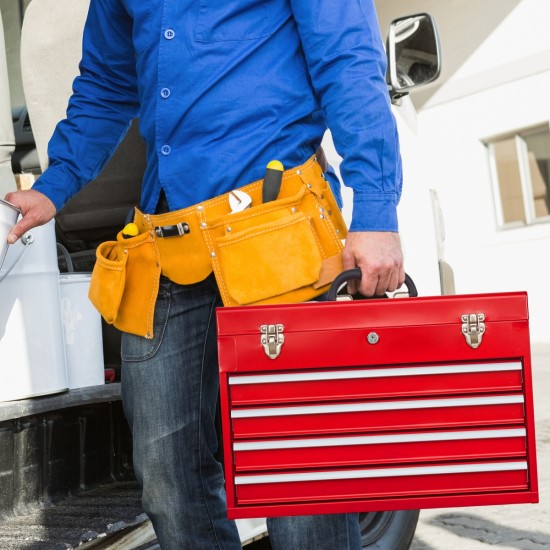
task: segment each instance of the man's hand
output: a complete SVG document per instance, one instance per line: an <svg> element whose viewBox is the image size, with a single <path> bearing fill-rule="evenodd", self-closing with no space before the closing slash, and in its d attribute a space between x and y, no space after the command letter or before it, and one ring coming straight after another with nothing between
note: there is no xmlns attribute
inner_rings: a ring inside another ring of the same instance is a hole
<svg viewBox="0 0 550 550"><path fill-rule="evenodd" d="M42 225L50 221L56 215L56 208L49 198L37 191L32 190L19 191L8 193L4 199L20 209L22 214L22 218L12 229L8 237L8 243L13 244L27 231L37 226Z"/></svg>
<svg viewBox="0 0 550 550"><path fill-rule="evenodd" d="M399 234L394 232L348 232L343 253L343 266L345 270L360 267L362 274L361 282L353 281L348 282L348 291L353 294L358 291L365 296L381 296L387 291L392 292L404 284L405 274Z"/></svg>

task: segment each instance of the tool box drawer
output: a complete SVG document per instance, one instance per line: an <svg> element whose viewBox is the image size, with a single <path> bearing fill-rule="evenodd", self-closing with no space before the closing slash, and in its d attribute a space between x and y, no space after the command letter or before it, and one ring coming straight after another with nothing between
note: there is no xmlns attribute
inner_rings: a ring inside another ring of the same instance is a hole
<svg viewBox="0 0 550 550"><path fill-rule="evenodd" d="M233 518L501 504L538 501L527 298L525 293L374 300L358 302L224 308L217 310L222 430L228 513Z"/></svg>
<svg viewBox="0 0 550 550"><path fill-rule="evenodd" d="M446 462L453 460L466 460L504 458L509 459L521 457L525 458L527 451L525 427L517 428L478 429L446 431L430 431L385 433L378 435L367 434L324 437L236 441L233 445L235 473L251 471L299 469L308 467L319 468L388 464Z"/></svg>
<svg viewBox="0 0 550 550"><path fill-rule="evenodd" d="M288 503L286 502L325 500L328 494L335 500L381 497L389 498L432 495L436 493L477 493L501 491L518 491L528 489L527 465L525 461L519 462L459 464L402 468L394 468L318 471L268 475L250 475L236 476L237 500L240 504Z"/></svg>
<svg viewBox="0 0 550 550"><path fill-rule="evenodd" d="M391 429L404 429L463 427L503 424L524 424L524 397L520 394L478 397L465 397L418 399L390 401L362 402L296 406L290 407L240 408L231 410L232 432L235 439L246 437L298 436L310 434L360 432L367 428L371 431L385 431Z"/></svg>
<svg viewBox="0 0 550 550"><path fill-rule="evenodd" d="M340 400L344 397L349 400L368 398L383 398L414 395L423 396L442 394L471 394L508 391L522 391L522 365L517 361L475 364L388 367L380 369L374 368L359 368L351 370L346 369L257 375L239 375L229 377L232 406L284 403L297 403L309 401L329 401Z"/></svg>

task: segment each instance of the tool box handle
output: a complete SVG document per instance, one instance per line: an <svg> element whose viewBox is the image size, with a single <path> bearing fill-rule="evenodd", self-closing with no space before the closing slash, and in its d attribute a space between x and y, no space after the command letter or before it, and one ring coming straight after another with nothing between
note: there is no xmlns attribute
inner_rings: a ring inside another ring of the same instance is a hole
<svg viewBox="0 0 550 550"><path fill-rule="evenodd" d="M345 271L339 274L334 280L327 294L327 301L332 301L337 300L338 292L344 284L351 280L361 280L362 275L360 268L353 268ZM418 293L417 289L411 277L407 274L405 274L405 285L407 288L409 297L417 297ZM364 299L369 298L357 293L352 297L355 299ZM372 298L380 298L379 296Z"/></svg>

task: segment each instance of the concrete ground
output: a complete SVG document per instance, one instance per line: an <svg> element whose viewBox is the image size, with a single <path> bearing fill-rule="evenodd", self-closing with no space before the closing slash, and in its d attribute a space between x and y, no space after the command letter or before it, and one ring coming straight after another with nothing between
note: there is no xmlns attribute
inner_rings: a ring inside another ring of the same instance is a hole
<svg viewBox="0 0 550 550"><path fill-rule="evenodd" d="M540 502L535 504L427 510L422 511L414 539L410 550L511 550L537 550L550 549L550 379L550 346L534 345L532 351L536 437Z"/></svg>

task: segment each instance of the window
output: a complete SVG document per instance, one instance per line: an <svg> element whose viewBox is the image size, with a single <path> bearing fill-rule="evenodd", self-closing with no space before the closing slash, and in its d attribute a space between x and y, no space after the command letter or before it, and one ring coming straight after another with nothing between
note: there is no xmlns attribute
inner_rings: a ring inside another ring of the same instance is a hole
<svg viewBox="0 0 550 550"><path fill-rule="evenodd" d="M524 130L488 142L495 199L498 225L502 227L514 227L531 224L542 221L550 221L550 124Z"/></svg>

